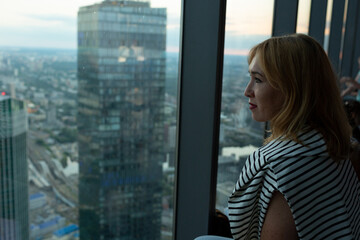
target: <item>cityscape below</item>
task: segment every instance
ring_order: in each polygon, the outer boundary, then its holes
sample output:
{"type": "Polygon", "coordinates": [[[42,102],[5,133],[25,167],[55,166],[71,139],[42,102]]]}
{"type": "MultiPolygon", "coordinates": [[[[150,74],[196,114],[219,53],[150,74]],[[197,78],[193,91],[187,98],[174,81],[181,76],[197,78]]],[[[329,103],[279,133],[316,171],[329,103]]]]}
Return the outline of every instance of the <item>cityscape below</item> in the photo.
{"type": "MultiPolygon", "coordinates": [[[[8,169],[0,178],[2,187],[0,198],[4,211],[0,210],[0,239],[32,240],[43,239],[74,239],[171,240],[173,233],[174,191],[176,167],[176,141],[179,53],[166,51],[166,8],[151,8],[148,1],[106,1],[80,8],[78,14],[78,50],[11,47],[0,47],[0,144],[1,169],[8,169]]],[[[222,104],[216,206],[220,211],[226,212],[227,200],[233,188],[246,157],[258,146],[262,144],[264,126],[251,120],[251,116],[243,93],[249,78],[246,56],[225,54],[224,61],[222,104]]]]}
{"type": "MultiPolygon", "coordinates": [[[[0,47],[0,91],[2,95],[11,96],[26,103],[27,121],[28,125],[27,136],[27,153],[28,175],[29,209],[30,239],[58,239],[53,236],[62,237],[68,235],[68,239],[78,239],[78,179],[79,175],[78,152],[76,120],[77,110],[77,79],[76,75],[77,59],[77,54],[75,50],[11,48],[0,47]]],[[[233,188],[241,167],[239,160],[243,162],[255,146],[261,145],[262,137],[262,128],[256,125],[251,125],[246,109],[240,101],[247,75],[246,57],[238,56],[225,56],[224,69],[223,108],[221,130],[221,137],[222,154],[219,158],[219,163],[217,207],[223,211],[226,206],[227,198],[233,188]],[[238,88],[230,87],[238,84],[238,88]],[[232,103],[237,100],[237,105],[232,103]]],[[[171,239],[172,233],[174,174],[176,123],[178,63],[178,53],[166,53],[166,72],[165,103],[164,108],[166,125],[163,130],[166,137],[165,148],[170,149],[162,165],[163,177],[162,218],[162,232],[161,239],[171,239]]]]}

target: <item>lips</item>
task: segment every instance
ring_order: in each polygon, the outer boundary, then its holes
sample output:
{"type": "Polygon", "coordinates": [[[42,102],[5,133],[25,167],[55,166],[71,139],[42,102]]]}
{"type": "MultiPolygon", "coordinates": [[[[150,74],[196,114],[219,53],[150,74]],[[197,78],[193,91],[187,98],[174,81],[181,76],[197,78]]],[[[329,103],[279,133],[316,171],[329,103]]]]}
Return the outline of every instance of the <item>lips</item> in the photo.
{"type": "Polygon", "coordinates": [[[249,109],[251,110],[257,108],[257,105],[252,103],[249,103],[249,109]]]}

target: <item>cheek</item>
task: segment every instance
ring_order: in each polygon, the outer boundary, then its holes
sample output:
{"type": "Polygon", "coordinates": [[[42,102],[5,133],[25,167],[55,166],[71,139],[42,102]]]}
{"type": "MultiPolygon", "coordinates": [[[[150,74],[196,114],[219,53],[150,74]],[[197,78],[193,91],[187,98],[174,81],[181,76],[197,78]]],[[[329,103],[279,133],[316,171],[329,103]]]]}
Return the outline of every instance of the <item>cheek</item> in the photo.
{"type": "Polygon", "coordinates": [[[281,110],[284,104],[285,100],[284,96],[279,92],[277,92],[276,95],[273,95],[272,102],[273,107],[274,111],[276,111],[277,112],[281,110]]]}
{"type": "Polygon", "coordinates": [[[282,106],[284,104],[285,98],[283,94],[279,91],[275,91],[277,92],[273,93],[272,97],[275,104],[279,106],[282,106]]]}
{"type": "Polygon", "coordinates": [[[265,94],[263,100],[264,106],[268,111],[269,113],[273,115],[275,114],[282,109],[283,104],[285,99],[281,92],[274,90],[273,91],[269,91],[266,95],[265,94]]]}

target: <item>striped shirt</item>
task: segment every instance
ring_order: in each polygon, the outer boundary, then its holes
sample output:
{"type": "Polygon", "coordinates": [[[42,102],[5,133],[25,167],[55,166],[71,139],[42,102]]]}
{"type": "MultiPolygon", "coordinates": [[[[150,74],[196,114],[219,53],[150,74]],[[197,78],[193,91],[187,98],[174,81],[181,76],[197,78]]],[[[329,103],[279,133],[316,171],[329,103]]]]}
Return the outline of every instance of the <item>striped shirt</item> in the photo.
{"type": "Polygon", "coordinates": [[[279,191],[287,201],[294,219],[299,239],[327,239],[345,239],[360,240],[360,184],[352,167],[350,161],[342,161],[338,164],[329,157],[324,139],[317,131],[313,130],[300,135],[299,139],[305,145],[289,140],[275,139],[262,147],[249,156],[243,168],[232,195],[229,199],[229,217],[232,234],[234,239],[260,239],[260,234],[267,210],[274,191],[279,191]]]}

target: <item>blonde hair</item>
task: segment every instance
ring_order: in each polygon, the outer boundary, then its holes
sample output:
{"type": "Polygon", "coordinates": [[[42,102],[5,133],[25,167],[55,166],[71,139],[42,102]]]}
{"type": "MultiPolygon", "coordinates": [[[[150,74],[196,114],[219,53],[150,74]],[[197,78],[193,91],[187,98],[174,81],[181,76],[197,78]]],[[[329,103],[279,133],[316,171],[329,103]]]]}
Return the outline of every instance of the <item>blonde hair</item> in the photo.
{"type": "Polygon", "coordinates": [[[284,104],[281,110],[271,119],[270,124],[271,133],[270,137],[265,140],[267,142],[281,136],[298,142],[297,135],[308,128],[312,128],[318,130],[323,136],[327,145],[328,152],[334,160],[347,159],[350,148],[351,129],[348,123],[337,83],[337,77],[327,56],[321,45],[312,38],[303,34],[293,34],[280,37],[275,37],[268,39],[252,48],[249,55],[248,62],[250,63],[256,55],[259,60],[265,75],[271,86],[281,91],[285,98],[284,104]]]}

